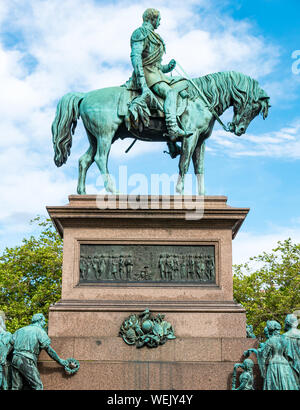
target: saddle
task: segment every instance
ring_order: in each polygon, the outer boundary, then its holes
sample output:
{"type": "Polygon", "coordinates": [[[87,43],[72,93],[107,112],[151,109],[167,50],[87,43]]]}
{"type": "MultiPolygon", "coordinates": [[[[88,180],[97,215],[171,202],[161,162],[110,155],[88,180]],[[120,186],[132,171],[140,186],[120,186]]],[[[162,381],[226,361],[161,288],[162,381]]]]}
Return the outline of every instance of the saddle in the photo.
{"type": "MultiPolygon", "coordinates": [[[[137,91],[129,90],[125,87],[121,87],[122,91],[121,91],[118,103],[118,115],[121,117],[125,117],[125,123],[129,131],[133,131],[132,128],[140,133],[146,129],[151,130],[151,129],[159,131],[159,129],[165,129],[164,122],[163,120],[165,116],[164,112],[156,104],[151,102],[149,107],[144,101],[141,100],[141,94],[137,91]]],[[[181,90],[179,90],[177,101],[177,107],[176,114],[178,118],[184,113],[187,108],[188,102],[188,98],[182,98],[179,94],[181,90]]],[[[164,99],[155,94],[156,99],[159,103],[160,107],[164,107],[164,99]]]]}

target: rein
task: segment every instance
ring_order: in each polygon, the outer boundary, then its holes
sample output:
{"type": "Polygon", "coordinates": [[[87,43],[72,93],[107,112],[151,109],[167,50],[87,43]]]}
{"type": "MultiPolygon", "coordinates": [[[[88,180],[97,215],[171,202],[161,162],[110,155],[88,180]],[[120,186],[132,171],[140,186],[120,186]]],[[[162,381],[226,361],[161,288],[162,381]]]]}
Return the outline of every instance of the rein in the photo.
{"type": "MultiPolygon", "coordinates": [[[[224,124],[214,109],[208,101],[204,94],[201,92],[199,88],[195,83],[189,76],[178,62],[176,62],[176,64],[180,69],[182,72],[184,77],[191,83],[198,92],[199,96],[204,102],[209,111],[210,111],[217,121],[222,127],[226,132],[232,132],[229,127],[224,124]]],[[[135,138],[131,145],[126,149],[125,153],[128,153],[133,146],[136,142],[138,138],[135,138]]],[[[159,102],[155,98],[158,108],[164,113],[164,109],[159,102]]],[[[179,123],[183,130],[185,130],[179,118],[177,116],[177,119],[179,123]]],[[[182,75],[177,69],[174,69],[179,73],[177,74],[182,75]]],[[[167,151],[163,151],[166,152],[167,154],[167,151]]]]}

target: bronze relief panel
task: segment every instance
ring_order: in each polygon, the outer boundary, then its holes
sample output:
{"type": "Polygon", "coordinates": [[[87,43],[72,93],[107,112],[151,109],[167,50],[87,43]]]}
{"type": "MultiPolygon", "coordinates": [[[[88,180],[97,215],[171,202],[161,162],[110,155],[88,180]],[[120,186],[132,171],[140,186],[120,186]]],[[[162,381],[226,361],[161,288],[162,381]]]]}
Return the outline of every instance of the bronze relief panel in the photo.
{"type": "Polygon", "coordinates": [[[215,245],[163,245],[141,244],[80,244],[80,278],[79,283],[108,282],[153,282],[216,283],[215,250],[215,245]]]}

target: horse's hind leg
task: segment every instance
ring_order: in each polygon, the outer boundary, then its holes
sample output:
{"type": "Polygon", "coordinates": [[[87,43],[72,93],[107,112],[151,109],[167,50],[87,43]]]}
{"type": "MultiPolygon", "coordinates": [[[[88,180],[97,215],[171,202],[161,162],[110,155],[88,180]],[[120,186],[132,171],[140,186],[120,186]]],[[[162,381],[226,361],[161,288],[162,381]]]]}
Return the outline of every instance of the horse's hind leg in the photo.
{"type": "Polygon", "coordinates": [[[113,131],[109,134],[101,135],[102,136],[97,138],[97,146],[96,153],[94,159],[102,175],[106,191],[110,192],[114,194],[116,193],[116,189],[115,184],[109,174],[108,169],[108,158],[111,147],[112,141],[115,131],[113,131]]]}
{"type": "Polygon", "coordinates": [[[86,152],[86,153],[81,156],[79,160],[79,173],[78,178],[77,193],[81,195],[82,195],[86,194],[86,190],[85,186],[86,182],[86,177],[87,171],[91,165],[94,161],[94,158],[96,153],[97,145],[95,137],[88,131],[86,130],[89,139],[90,145],[90,146],[86,152]]]}

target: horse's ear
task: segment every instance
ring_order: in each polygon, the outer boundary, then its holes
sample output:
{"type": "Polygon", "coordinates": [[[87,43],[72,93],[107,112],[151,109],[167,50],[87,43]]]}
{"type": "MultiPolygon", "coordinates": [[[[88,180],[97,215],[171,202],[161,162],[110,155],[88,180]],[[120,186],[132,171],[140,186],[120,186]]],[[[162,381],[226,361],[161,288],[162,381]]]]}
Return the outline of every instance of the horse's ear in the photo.
{"type": "Polygon", "coordinates": [[[269,103],[269,97],[264,97],[260,99],[261,107],[261,112],[264,120],[265,119],[266,119],[268,115],[268,111],[271,106],[269,103]]]}

